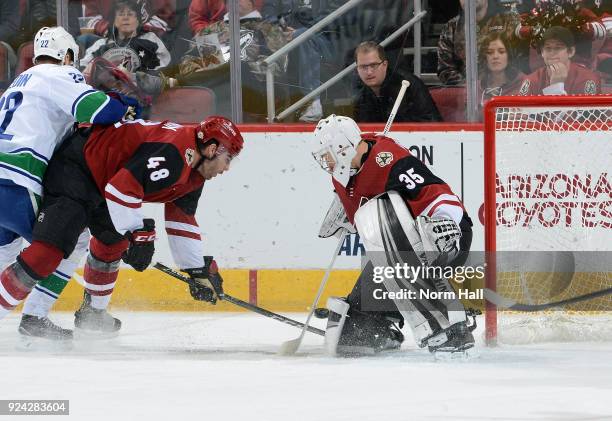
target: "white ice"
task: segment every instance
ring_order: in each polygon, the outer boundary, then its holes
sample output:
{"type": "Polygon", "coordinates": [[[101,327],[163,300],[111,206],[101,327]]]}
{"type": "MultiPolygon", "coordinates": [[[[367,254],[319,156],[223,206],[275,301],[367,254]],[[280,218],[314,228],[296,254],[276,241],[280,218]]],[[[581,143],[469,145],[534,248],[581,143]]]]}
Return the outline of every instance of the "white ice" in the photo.
{"type": "MultiPolygon", "coordinates": [[[[70,419],[114,421],[122,420],[169,421],[263,420],[270,421],[330,420],[612,420],[612,343],[563,343],[485,348],[479,342],[478,355],[471,360],[435,361],[427,351],[416,349],[409,335],[402,351],[383,356],[355,359],[334,359],[323,355],[322,338],[309,333],[298,357],[282,357],[275,355],[281,342],[298,337],[300,330],[260,316],[247,314],[185,313],[118,313],[124,325],[119,337],[107,341],[76,342],[72,350],[62,353],[16,351],[18,315],[11,315],[0,322],[0,399],[70,399],[70,419]]],[[[66,327],[72,324],[71,314],[55,312],[53,319],[66,327]]],[[[294,313],[295,318],[303,320],[306,315],[294,313]]]]}

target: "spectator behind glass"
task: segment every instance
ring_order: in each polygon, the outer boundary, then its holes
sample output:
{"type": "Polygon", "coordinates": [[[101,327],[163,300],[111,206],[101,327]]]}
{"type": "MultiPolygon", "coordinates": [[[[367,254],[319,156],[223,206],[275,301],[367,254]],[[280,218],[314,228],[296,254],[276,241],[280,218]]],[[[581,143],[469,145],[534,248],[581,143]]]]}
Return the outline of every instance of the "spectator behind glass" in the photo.
{"type": "MultiPolygon", "coordinates": [[[[153,32],[163,40],[167,33],[171,31],[175,18],[175,0],[137,0],[138,11],[140,15],[140,21],[145,32],[153,32]]],[[[94,33],[83,34],[77,37],[77,41],[84,51],[88,48],[96,41],[108,35],[109,22],[108,18],[112,15],[115,4],[115,0],[83,0],[84,11],[86,16],[91,18],[86,27],[94,33]]]]}
{"type": "Polygon", "coordinates": [[[12,39],[19,27],[20,18],[19,7],[19,3],[12,0],[0,0],[0,57],[5,63],[0,63],[0,67],[4,70],[0,76],[0,82],[8,82],[12,77],[17,58],[14,49],[9,45],[12,39]]]}
{"type": "MultiPolygon", "coordinates": [[[[465,0],[460,0],[462,10],[460,14],[448,21],[441,32],[437,47],[438,61],[437,75],[444,85],[456,85],[465,83],[465,51],[464,8],[465,0]]],[[[501,10],[495,0],[476,0],[477,35],[481,38],[487,36],[490,31],[511,33],[516,26],[516,17],[512,14],[500,14],[501,10]]]]}
{"type": "Polygon", "coordinates": [[[596,0],[597,7],[593,9],[600,18],[606,31],[606,38],[604,43],[601,48],[597,53],[596,60],[596,67],[600,72],[604,73],[608,83],[612,83],[612,0],[596,0]]]}
{"type": "MultiPolygon", "coordinates": [[[[159,70],[170,62],[170,54],[161,40],[152,32],[144,32],[141,26],[138,5],[135,0],[118,0],[111,16],[113,27],[108,37],[96,41],[86,52],[81,62],[82,67],[89,67],[95,58],[103,58],[117,67],[139,88],[149,95],[158,95],[168,84],[172,85],[172,81],[165,77],[159,70]]],[[[89,74],[95,73],[91,68],[87,68],[84,73],[89,74]]],[[[89,82],[95,85],[95,80],[89,82]]]]}
{"type": "MultiPolygon", "coordinates": [[[[240,52],[243,100],[242,107],[245,121],[265,121],[266,110],[265,83],[266,68],[261,64],[265,58],[286,44],[286,36],[279,25],[264,21],[253,0],[238,0],[240,20],[240,52]]],[[[230,34],[229,15],[226,13],[221,20],[205,27],[194,38],[191,48],[179,63],[179,78],[181,85],[205,86],[214,90],[217,95],[217,114],[231,114],[231,103],[229,93],[230,34]]],[[[287,67],[287,56],[270,66],[276,76],[284,75],[287,67]]]]}
{"type": "Polygon", "coordinates": [[[422,122],[441,121],[442,119],[438,110],[433,101],[425,84],[416,76],[408,73],[404,74],[394,71],[390,71],[383,47],[372,41],[367,41],[360,44],[355,51],[355,59],[361,84],[355,103],[354,118],[357,122],[383,122],[387,121],[401,87],[402,80],[407,80],[411,83],[402,101],[395,117],[395,122],[422,122]]]}
{"type": "MultiPolygon", "coordinates": [[[[170,30],[169,23],[174,18],[173,14],[174,8],[167,4],[167,1],[153,0],[137,0],[138,10],[141,16],[141,22],[144,22],[142,30],[155,32],[160,37],[170,30]]],[[[92,17],[89,25],[94,32],[98,37],[104,37],[108,35],[109,22],[107,19],[112,13],[115,1],[113,0],[83,0],[82,2],[85,8],[85,16],[92,17]]]]}
{"type": "MultiPolygon", "coordinates": [[[[577,0],[537,0],[534,8],[527,13],[522,14],[520,18],[520,24],[516,29],[516,34],[520,39],[530,43],[535,46],[541,42],[539,38],[545,30],[553,26],[563,26],[571,32],[575,41],[575,54],[572,61],[590,67],[594,59],[593,50],[594,45],[598,48],[606,37],[606,29],[603,22],[591,8],[597,5],[602,6],[602,0],[596,0],[590,6],[587,1],[577,0]]],[[[540,67],[542,63],[535,54],[530,61],[531,68],[540,67]]],[[[611,3],[608,1],[608,8],[611,3]]]]}
{"type": "MultiPolygon", "coordinates": [[[[288,41],[296,38],[333,11],[335,7],[327,0],[312,1],[306,0],[266,0],[263,6],[262,13],[265,19],[271,22],[279,22],[285,29],[288,41]]],[[[330,41],[321,33],[317,33],[305,42],[296,47],[298,82],[299,89],[302,95],[310,93],[321,85],[321,59],[332,60],[334,56],[330,41]]],[[[322,117],[323,112],[320,98],[316,97],[300,114],[299,120],[306,122],[318,122],[322,117]]]]}
{"type": "MultiPolygon", "coordinates": [[[[225,0],[192,0],[189,9],[189,24],[194,35],[198,35],[206,28],[214,23],[222,20],[224,15],[227,13],[225,2],[225,0]]],[[[262,10],[262,6],[265,0],[255,0],[254,5],[257,10],[262,10]]]]}
{"type": "Polygon", "coordinates": [[[485,102],[495,96],[504,95],[514,95],[518,93],[521,83],[524,79],[525,75],[518,70],[514,52],[505,33],[498,33],[491,34],[481,41],[478,58],[479,79],[480,105],[484,106],[485,102]]]}
{"type": "Polygon", "coordinates": [[[526,77],[520,88],[519,95],[575,95],[584,94],[593,95],[601,93],[601,84],[599,76],[589,69],[572,61],[576,51],[574,37],[568,29],[558,26],[553,26],[546,31],[542,37],[541,52],[545,65],[526,77]]]}

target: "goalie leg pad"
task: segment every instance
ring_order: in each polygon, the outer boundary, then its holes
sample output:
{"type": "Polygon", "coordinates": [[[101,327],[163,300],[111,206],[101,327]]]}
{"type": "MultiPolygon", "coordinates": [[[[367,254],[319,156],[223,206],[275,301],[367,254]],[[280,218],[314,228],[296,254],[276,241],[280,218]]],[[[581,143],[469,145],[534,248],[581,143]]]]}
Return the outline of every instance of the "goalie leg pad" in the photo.
{"type": "Polygon", "coordinates": [[[327,301],[327,308],[329,312],[327,325],[325,333],[325,348],[328,355],[332,356],[336,356],[339,341],[344,325],[349,308],[349,303],[338,297],[329,297],[327,301]]]}
{"type": "MultiPolygon", "coordinates": [[[[360,208],[355,215],[356,226],[368,252],[379,252],[370,255],[374,265],[393,267],[397,264],[419,265],[423,262],[427,262],[422,241],[411,214],[400,195],[392,191],[375,197],[360,208]],[[418,260],[410,257],[416,255],[417,251],[422,252],[418,256],[418,260]]],[[[454,324],[467,322],[465,310],[459,299],[428,299],[428,292],[437,292],[454,291],[447,279],[417,279],[409,280],[384,277],[383,284],[388,292],[398,292],[405,290],[413,291],[415,299],[393,299],[394,303],[412,330],[417,342],[421,347],[427,345],[427,340],[446,330],[454,324]]]]}
{"type": "Polygon", "coordinates": [[[328,324],[325,337],[325,344],[327,353],[333,356],[338,355],[349,356],[372,355],[382,351],[400,348],[404,338],[400,331],[388,320],[384,316],[373,313],[365,313],[352,309],[349,303],[343,299],[336,297],[330,297],[327,304],[329,309],[328,324]]]}

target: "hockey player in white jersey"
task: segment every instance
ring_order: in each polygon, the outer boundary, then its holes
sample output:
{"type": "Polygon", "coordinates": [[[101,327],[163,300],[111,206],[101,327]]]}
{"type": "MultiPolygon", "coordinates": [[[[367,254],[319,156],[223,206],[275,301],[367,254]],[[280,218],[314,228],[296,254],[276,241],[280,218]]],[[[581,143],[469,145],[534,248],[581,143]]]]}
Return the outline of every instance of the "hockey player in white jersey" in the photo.
{"type": "MultiPolygon", "coordinates": [[[[61,27],[44,27],[36,34],[34,42],[34,66],[17,76],[0,99],[0,267],[4,267],[15,259],[22,248],[22,240],[31,241],[32,229],[41,199],[42,180],[50,158],[63,139],[73,131],[76,123],[111,124],[139,113],[138,103],[134,100],[119,94],[110,96],[93,88],[85,82],[84,77],[75,65],[79,50],[72,36],[61,27]]],[[[25,305],[19,332],[26,337],[42,337],[48,339],[67,340],[72,338],[72,331],[55,326],[46,316],[56,297],[54,290],[61,290],[70,278],[80,257],[87,247],[88,236],[84,235],[80,242],[81,248],[72,259],[66,258],[55,272],[34,290],[25,305]]],[[[6,313],[24,298],[22,291],[8,289],[0,283],[0,313],[6,313]]]]}

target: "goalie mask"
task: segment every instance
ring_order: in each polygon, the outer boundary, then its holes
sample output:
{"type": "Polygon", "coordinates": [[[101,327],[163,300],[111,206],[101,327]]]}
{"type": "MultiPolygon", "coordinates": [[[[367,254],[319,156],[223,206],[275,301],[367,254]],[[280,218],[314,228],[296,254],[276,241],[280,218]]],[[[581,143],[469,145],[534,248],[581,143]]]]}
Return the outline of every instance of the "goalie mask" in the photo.
{"type": "Polygon", "coordinates": [[[313,152],[313,156],[323,169],[332,174],[333,178],[341,184],[346,187],[351,176],[357,173],[357,169],[351,168],[351,162],[357,153],[356,149],[357,145],[361,140],[361,132],[355,121],[348,117],[332,115],[319,121],[314,132],[315,139],[317,139],[319,143],[317,150],[313,152]]]}
{"type": "Polygon", "coordinates": [[[74,39],[63,27],[42,27],[37,33],[34,40],[34,54],[33,63],[36,64],[37,59],[41,56],[47,56],[63,62],[68,51],[72,51],[73,61],[73,66],[78,68],[79,48],[74,39]]]}

